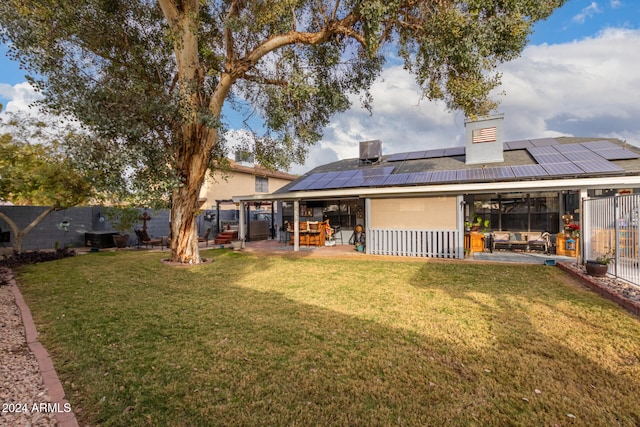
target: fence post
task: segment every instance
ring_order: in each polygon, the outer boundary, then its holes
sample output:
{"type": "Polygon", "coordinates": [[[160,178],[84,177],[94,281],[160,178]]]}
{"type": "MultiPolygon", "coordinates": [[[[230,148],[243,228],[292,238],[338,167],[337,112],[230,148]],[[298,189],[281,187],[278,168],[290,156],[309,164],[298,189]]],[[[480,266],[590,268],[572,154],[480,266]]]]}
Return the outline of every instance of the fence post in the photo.
{"type": "Polygon", "coordinates": [[[614,209],[615,231],[615,247],[614,270],[614,276],[618,278],[618,270],[620,247],[619,243],[620,237],[620,224],[619,217],[620,219],[619,206],[619,201],[620,195],[616,193],[613,198],[614,202],[614,209]]]}

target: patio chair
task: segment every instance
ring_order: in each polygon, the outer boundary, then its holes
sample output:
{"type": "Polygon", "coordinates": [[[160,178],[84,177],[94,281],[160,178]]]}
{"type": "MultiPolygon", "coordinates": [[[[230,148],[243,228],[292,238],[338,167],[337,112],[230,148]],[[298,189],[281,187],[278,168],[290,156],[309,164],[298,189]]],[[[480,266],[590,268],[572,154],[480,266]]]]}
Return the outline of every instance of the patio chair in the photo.
{"type": "Polygon", "coordinates": [[[153,248],[156,245],[160,245],[162,249],[164,246],[164,240],[161,238],[152,238],[148,235],[147,231],[143,229],[134,230],[138,239],[138,248],[143,243],[147,248],[149,245],[153,248]]]}

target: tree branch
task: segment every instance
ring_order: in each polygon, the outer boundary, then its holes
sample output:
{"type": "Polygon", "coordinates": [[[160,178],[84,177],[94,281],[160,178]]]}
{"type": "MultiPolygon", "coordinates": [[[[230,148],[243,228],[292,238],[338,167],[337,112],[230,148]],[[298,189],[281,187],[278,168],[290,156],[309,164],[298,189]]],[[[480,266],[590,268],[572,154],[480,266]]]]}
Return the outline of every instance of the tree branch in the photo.
{"type": "Polygon", "coordinates": [[[240,66],[230,70],[232,76],[236,79],[242,76],[258,62],[263,57],[271,52],[287,45],[298,44],[315,45],[324,43],[331,37],[335,35],[343,35],[354,39],[363,46],[365,46],[365,40],[364,36],[353,29],[353,25],[360,19],[354,14],[350,14],[341,20],[331,22],[319,31],[314,33],[306,32],[290,32],[285,34],[273,36],[261,44],[238,62],[240,66]]]}
{"type": "Polygon", "coordinates": [[[228,12],[225,18],[224,40],[225,46],[226,55],[226,60],[227,64],[233,66],[235,59],[235,49],[233,35],[229,21],[233,18],[239,16],[240,4],[240,0],[233,0],[230,5],[228,12]]]}

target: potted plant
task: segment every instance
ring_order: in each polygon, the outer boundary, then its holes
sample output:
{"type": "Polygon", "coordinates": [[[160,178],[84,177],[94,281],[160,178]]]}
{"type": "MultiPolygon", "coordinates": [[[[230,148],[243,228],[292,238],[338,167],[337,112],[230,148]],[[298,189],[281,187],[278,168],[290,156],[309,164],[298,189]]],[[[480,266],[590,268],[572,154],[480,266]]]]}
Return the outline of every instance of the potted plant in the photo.
{"type": "Polygon", "coordinates": [[[471,225],[470,230],[474,232],[486,233],[488,229],[490,223],[490,219],[483,219],[483,217],[478,215],[474,215],[473,223],[471,223],[471,225]]]}
{"type": "Polygon", "coordinates": [[[115,247],[122,248],[127,247],[129,240],[129,236],[128,232],[133,229],[134,225],[139,221],[140,214],[137,208],[126,206],[114,206],[105,208],[105,217],[111,222],[111,226],[120,233],[113,236],[115,247]]]}
{"type": "Polygon", "coordinates": [[[235,241],[231,241],[231,246],[234,251],[240,251],[242,248],[243,250],[244,242],[243,240],[242,240],[233,240],[235,241]]]}
{"type": "Polygon", "coordinates": [[[608,252],[599,256],[594,260],[587,260],[585,266],[587,273],[592,276],[599,277],[606,276],[608,270],[608,266],[614,257],[608,252]]]}

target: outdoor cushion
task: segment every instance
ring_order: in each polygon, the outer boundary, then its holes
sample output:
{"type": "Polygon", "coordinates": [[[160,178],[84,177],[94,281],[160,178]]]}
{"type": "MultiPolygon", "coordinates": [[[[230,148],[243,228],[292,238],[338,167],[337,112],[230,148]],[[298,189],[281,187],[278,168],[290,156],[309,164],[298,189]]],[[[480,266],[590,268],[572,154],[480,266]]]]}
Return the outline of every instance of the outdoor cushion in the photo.
{"type": "Polygon", "coordinates": [[[535,242],[539,241],[543,242],[544,240],[542,237],[542,233],[538,233],[532,232],[527,235],[527,240],[530,242],[535,242]]]}
{"type": "Polygon", "coordinates": [[[509,233],[494,233],[494,237],[493,240],[496,241],[501,242],[505,242],[509,241],[509,233]]]}

